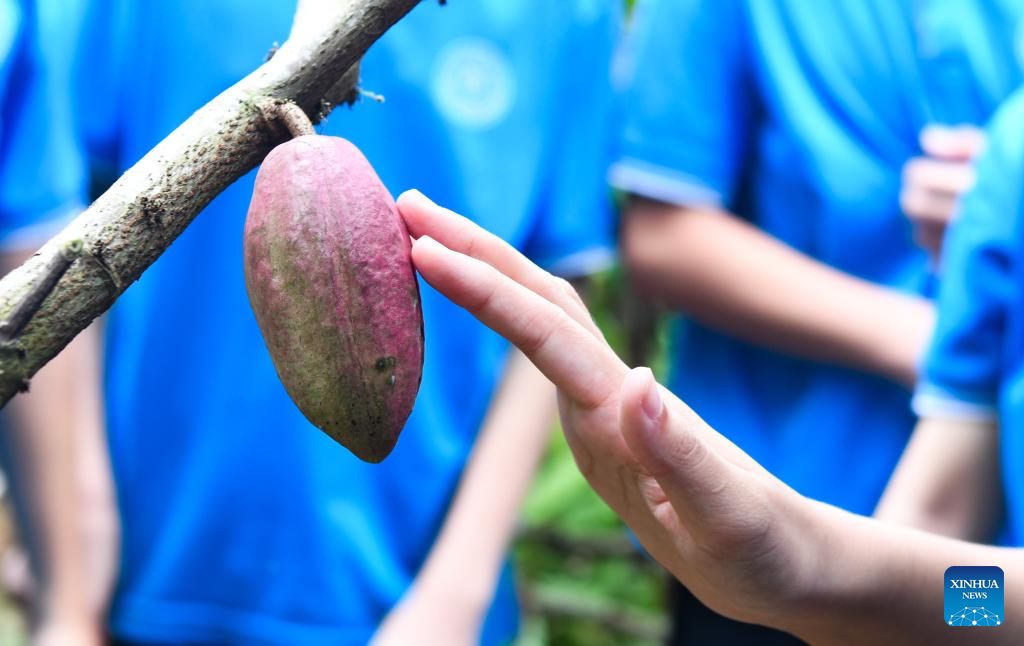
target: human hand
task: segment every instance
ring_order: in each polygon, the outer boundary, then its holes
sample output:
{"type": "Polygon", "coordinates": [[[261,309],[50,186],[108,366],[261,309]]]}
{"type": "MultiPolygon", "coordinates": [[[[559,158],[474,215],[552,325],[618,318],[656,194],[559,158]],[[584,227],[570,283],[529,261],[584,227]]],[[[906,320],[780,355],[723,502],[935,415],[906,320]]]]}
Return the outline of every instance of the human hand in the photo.
{"type": "Polygon", "coordinates": [[[704,602],[721,613],[744,621],[778,622],[779,609],[804,602],[822,558],[805,537],[813,535],[814,506],[777,480],[739,449],[708,426],[678,398],[659,386],[648,369],[629,370],[608,346],[575,291],[565,282],[540,269],[503,241],[460,216],[435,205],[417,192],[401,195],[397,205],[415,241],[412,253],[413,263],[426,281],[518,347],[558,388],[562,425],[578,466],[590,484],[629,525],[647,550],[704,602]]]}
{"type": "Polygon", "coordinates": [[[948,127],[944,126],[928,126],[921,132],[920,141],[924,156],[916,157],[906,163],[903,170],[903,183],[900,194],[901,208],[913,224],[915,239],[919,245],[930,253],[934,262],[938,261],[946,229],[956,214],[959,199],[973,187],[976,177],[973,162],[984,148],[985,138],[982,130],[973,126],[948,127]]]}

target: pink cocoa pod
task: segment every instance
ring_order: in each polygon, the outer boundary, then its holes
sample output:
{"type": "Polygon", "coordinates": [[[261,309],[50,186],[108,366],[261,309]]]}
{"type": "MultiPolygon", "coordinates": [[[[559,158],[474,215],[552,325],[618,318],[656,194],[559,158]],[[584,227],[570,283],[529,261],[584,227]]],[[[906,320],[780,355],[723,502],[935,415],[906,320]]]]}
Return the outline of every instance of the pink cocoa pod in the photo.
{"type": "Polygon", "coordinates": [[[249,299],[279,377],[289,395],[308,420],[365,461],[380,462],[391,452],[414,405],[422,374],[424,338],[419,289],[411,262],[409,235],[392,198],[363,154],[351,142],[333,137],[306,134],[272,149],[258,172],[244,231],[244,269],[249,299]]]}

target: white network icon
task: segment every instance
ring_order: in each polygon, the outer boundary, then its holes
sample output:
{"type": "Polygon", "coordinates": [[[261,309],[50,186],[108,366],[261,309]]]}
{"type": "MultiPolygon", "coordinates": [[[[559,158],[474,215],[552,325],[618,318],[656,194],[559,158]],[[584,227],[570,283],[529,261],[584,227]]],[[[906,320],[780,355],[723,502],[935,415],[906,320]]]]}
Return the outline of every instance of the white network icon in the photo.
{"type": "Polygon", "coordinates": [[[965,608],[952,614],[947,621],[948,625],[959,626],[997,626],[1001,624],[1001,620],[997,614],[987,610],[983,607],[965,607],[965,608]]]}

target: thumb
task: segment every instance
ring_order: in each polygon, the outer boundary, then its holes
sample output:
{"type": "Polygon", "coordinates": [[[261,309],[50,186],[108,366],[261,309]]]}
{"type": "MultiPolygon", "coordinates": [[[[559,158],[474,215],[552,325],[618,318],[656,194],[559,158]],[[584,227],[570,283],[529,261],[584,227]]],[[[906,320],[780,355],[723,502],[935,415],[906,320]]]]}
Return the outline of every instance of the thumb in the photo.
{"type": "Polygon", "coordinates": [[[700,536],[702,527],[710,526],[728,504],[729,491],[728,482],[737,475],[732,466],[721,457],[700,431],[664,405],[658,384],[649,368],[636,368],[629,373],[621,385],[620,408],[620,424],[625,441],[637,461],[657,482],[680,518],[693,534],[700,536]]]}
{"type": "Polygon", "coordinates": [[[954,127],[931,125],[924,128],[920,135],[920,142],[922,149],[928,156],[947,161],[969,161],[981,154],[985,145],[985,137],[982,129],[972,126],[962,126],[954,127]]]}

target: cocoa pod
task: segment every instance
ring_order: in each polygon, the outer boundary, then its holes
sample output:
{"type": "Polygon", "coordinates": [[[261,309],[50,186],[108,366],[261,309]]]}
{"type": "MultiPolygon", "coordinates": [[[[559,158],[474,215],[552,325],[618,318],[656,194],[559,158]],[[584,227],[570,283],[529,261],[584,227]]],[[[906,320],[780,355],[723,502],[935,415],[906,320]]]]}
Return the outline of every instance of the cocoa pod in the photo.
{"type": "Polygon", "coordinates": [[[244,270],[249,299],[279,378],[289,395],[308,420],[366,462],[379,462],[391,452],[414,404],[422,374],[424,338],[419,289],[411,262],[409,235],[392,198],[365,157],[352,143],[337,137],[305,135],[273,148],[259,169],[244,231],[244,270]]]}

